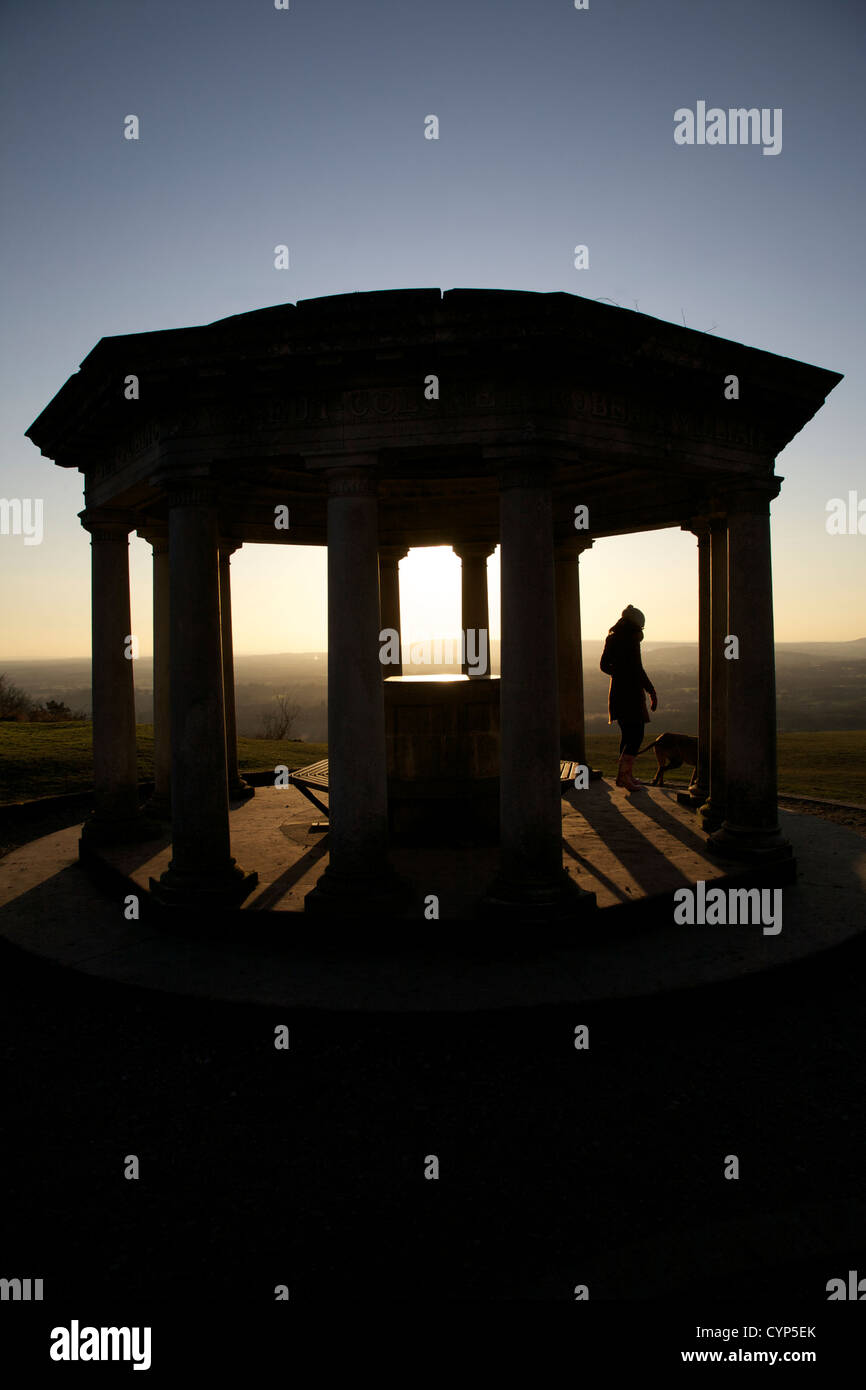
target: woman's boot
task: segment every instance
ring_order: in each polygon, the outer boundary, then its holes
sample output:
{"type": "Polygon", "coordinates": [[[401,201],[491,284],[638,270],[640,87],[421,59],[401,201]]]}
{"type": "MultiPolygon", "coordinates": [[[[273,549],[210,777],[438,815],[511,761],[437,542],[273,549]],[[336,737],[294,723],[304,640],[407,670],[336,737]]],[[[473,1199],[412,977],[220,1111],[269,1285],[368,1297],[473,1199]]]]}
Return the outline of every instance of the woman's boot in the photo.
{"type": "Polygon", "coordinates": [[[622,754],[619,760],[618,773],[615,785],[632,790],[640,788],[643,784],[633,776],[632,770],[635,759],[635,755],[622,754]]]}

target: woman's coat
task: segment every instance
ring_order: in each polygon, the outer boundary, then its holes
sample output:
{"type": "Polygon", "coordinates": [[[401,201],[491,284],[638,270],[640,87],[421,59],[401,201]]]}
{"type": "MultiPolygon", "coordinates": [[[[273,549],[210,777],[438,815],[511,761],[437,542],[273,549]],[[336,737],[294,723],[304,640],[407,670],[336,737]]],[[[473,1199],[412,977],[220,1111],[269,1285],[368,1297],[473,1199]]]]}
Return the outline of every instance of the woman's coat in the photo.
{"type": "Polygon", "coordinates": [[[645,694],[654,695],[654,688],[642,666],[640,651],[642,636],[640,629],[622,618],[607,635],[600,663],[600,670],[611,677],[608,703],[609,723],[620,721],[624,723],[649,722],[650,717],[645,694]]]}

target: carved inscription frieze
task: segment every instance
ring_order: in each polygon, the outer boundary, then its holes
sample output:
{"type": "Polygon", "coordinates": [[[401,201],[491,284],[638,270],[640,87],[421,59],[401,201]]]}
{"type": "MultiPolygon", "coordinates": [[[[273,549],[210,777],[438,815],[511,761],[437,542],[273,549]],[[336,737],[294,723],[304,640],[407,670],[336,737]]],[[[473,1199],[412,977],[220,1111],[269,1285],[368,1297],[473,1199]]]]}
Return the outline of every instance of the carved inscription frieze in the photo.
{"type": "Polygon", "coordinates": [[[162,430],[159,421],[150,421],[133,435],[122,445],[116,448],[113,461],[105,466],[105,472],[113,472],[115,467],[131,462],[160,440],[162,436],[162,430]]]}
{"type": "Polygon", "coordinates": [[[412,420],[473,420],[491,413],[505,422],[509,416],[550,420],[561,426],[568,421],[599,422],[645,434],[723,444],[761,451],[768,449],[767,432],[733,412],[683,409],[648,397],[637,398],[618,392],[516,383],[494,387],[491,383],[444,385],[438,400],[425,399],[422,379],[417,386],[367,387],[344,392],[295,392],[254,403],[205,405],[173,417],[170,421],[149,423],[115,451],[114,459],[95,466],[94,475],[97,479],[141,455],[162,439],[219,437],[242,440],[273,432],[309,431],[412,420]]]}

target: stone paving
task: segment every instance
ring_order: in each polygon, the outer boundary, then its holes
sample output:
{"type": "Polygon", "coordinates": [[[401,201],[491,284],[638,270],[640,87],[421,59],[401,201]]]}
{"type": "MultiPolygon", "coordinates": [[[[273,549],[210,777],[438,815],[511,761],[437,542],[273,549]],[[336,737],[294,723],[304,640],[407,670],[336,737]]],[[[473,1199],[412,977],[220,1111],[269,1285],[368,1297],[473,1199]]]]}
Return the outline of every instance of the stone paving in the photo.
{"type": "MultiPolygon", "coordinates": [[[[779,813],[797,857],[797,881],[783,888],[784,926],[778,935],[765,934],[759,925],[691,926],[675,924],[667,907],[651,916],[630,911],[625,905],[667,896],[677,887],[721,878],[731,866],[709,858],[694,815],[676,803],[675,790],[648,788],[629,797],[606,781],[563,797],[563,858],[580,885],[597,893],[600,911],[591,917],[592,930],[575,920],[573,942],[528,929],[524,942],[466,922],[451,925],[424,919],[423,896],[432,892],[457,912],[496,871],[496,849],[400,849],[393,852],[394,864],[418,885],[418,905],[398,943],[376,943],[375,926],[359,903],[356,944],[336,943],[323,924],[301,913],[302,900],[327,864],[327,836],[309,830],[316,813],[295,789],[265,788],[232,811],[233,850],[243,865],[260,873],[260,883],[241,914],[232,940],[208,939],[206,922],[198,940],[173,930],[173,915],[125,920],[122,882],[113,894],[96,885],[77,863],[78,826],[21,846],[0,863],[0,933],[12,943],[78,969],[159,989],[233,999],[352,1009],[470,1009],[577,999],[627,997],[719,981],[781,965],[835,945],[862,931],[866,920],[866,844],[853,832],[813,817],[779,813]],[[260,936],[253,927],[266,919],[277,928],[260,936]]],[[[168,863],[167,844],[111,850],[111,861],[141,888],[168,863]]]]}
{"type": "MultiPolygon", "coordinates": [[[[570,791],[563,799],[563,864],[582,888],[595,892],[600,909],[669,893],[681,886],[723,877],[730,867],[707,853],[706,840],[693,813],[677,804],[675,790],[648,787],[630,796],[604,778],[582,792],[570,791]]],[[[243,911],[303,911],[305,897],[329,863],[327,835],[310,829],[318,814],[295,788],[262,787],[253,799],[235,806],[231,813],[232,851],[241,866],[258,871],[259,883],[242,906],[243,911]]],[[[414,918],[426,894],[437,894],[443,919],[466,918],[484,885],[496,875],[499,851],[494,847],[440,847],[432,848],[394,848],[391,855],[395,868],[418,886],[418,900],[406,913],[414,918]]],[[[159,878],[172,856],[168,840],[151,844],[105,850],[104,857],[146,891],[150,877],[159,878]]]]}

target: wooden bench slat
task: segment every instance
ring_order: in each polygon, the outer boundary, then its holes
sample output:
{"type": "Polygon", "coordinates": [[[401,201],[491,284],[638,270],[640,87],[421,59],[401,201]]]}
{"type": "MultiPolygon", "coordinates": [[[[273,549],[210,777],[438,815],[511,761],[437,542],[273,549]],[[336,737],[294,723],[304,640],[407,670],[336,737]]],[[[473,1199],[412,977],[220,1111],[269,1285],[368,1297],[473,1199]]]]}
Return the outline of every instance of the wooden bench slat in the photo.
{"type": "Polygon", "coordinates": [[[329,782],[329,769],[328,760],[326,759],[303,768],[297,769],[289,775],[289,782],[299,786],[309,786],[321,790],[328,790],[329,782]]]}
{"type": "MultiPolygon", "coordinates": [[[[305,786],[324,791],[329,790],[329,761],[325,759],[306,767],[295,770],[289,776],[289,781],[300,787],[305,786]]],[[[573,781],[577,774],[580,764],[576,762],[567,760],[560,760],[560,781],[565,782],[573,781]]]]}
{"type": "Polygon", "coordinates": [[[329,818],[329,808],[314,795],[314,791],[320,791],[329,792],[329,761],[325,759],[306,767],[296,770],[289,774],[289,784],[294,785],[316,808],[323,815],[329,818]]]}

